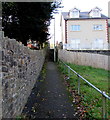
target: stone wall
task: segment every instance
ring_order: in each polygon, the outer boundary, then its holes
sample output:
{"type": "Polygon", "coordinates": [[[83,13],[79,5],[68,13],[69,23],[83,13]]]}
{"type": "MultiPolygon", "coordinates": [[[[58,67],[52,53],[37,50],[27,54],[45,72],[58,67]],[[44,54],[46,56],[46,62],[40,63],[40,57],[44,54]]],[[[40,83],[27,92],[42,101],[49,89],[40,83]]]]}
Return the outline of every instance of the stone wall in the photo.
{"type": "Polygon", "coordinates": [[[106,70],[110,70],[110,63],[109,65],[110,56],[97,54],[91,53],[76,52],[72,52],[65,50],[58,50],[58,58],[66,62],[75,64],[80,65],[91,66],[97,68],[101,68],[106,70]]]}
{"type": "Polygon", "coordinates": [[[15,118],[20,115],[27,101],[27,99],[31,92],[31,90],[33,87],[39,75],[43,65],[45,58],[45,54],[46,54],[45,50],[31,50],[22,44],[13,39],[10,39],[2,36],[0,42],[0,54],[2,59],[0,61],[1,61],[0,64],[1,67],[0,72],[0,98],[1,102],[0,104],[2,108],[1,110],[0,108],[0,115],[4,118],[15,118]]]}

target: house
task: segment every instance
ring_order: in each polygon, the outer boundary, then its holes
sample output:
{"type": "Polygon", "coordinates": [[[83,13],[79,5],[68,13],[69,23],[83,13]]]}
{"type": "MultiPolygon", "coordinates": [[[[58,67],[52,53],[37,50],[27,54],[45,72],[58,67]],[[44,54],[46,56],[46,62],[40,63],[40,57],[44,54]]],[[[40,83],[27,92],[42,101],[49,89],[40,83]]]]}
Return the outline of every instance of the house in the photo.
{"type": "Polygon", "coordinates": [[[30,38],[28,42],[27,40],[27,47],[33,49],[39,50],[40,49],[39,42],[33,41],[32,42],[30,38]]]}
{"type": "Polygon", "coordinates": [[[108,41],[109,43],[108,36],[108,17],[104,16],[106,15],[101,14],[101,9],[100,9],[97,7],[96,7],[87,12],[82,12],[78,9],[76,8],[71,9],[69,12],[63,12],[62,11],[60,24],[61,28],[61,37],[63,45],[63,49],[72,50],[77,50],[92,49],[94,50],[99,49],[108,49],[108,41]]]}

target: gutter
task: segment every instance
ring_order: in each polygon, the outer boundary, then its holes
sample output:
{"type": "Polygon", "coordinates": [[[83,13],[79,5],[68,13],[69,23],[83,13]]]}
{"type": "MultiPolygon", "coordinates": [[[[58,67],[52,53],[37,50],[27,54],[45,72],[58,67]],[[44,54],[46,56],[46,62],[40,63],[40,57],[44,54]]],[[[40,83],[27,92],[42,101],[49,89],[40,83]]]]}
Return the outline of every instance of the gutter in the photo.
{"type": "Polygon", "coordinates": [[[88,20],[101,19],[110,19],[108,18],[66,18],[63,20],[88,20]]]}

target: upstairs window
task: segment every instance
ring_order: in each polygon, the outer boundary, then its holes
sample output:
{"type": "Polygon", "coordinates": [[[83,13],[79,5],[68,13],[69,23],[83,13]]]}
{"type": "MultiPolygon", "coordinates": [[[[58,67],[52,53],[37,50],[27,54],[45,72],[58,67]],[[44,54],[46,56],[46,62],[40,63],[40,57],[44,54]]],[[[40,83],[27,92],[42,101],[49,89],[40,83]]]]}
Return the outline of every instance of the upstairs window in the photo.
{"type": "Polygon", "coordinates": [[[100,10],[94,10],[93,12],[93,16],[100,16],[99,11],[100,10]]]}
{"type": "Polygon", "coordinates": [[[93,30],[103,30],[103,29],[102,25],[93,25],[93,30]]]}
{"type": "Polygon", "coordinates": [[[96,7],[92,9],[89,14],[91,18],[92,17],[101,17],[101,9],[100,9],[97,7],[96,7]]]}
{"type": "Polygon", "coordinates": [[[79,18],[79,13],[80,11],[76,8],[72,9],[71,8],[69,15],[70,13],[70,18],[79,18]]]}
{"type": "Polygon", "coordinates": [[[71,25],[71,31],[80,31],[80,25],[71,25]]]}
{"type": "Polygon", "coordinates": [[[79,11],[73,11],[73,16],[75,17],[79,15],[79,11]]]}

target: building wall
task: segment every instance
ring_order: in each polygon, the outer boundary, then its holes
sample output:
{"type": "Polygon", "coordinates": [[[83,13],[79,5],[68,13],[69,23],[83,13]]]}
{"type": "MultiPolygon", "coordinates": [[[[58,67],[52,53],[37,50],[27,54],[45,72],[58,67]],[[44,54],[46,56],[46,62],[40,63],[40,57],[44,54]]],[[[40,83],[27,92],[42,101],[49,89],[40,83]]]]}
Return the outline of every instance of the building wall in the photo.
{"type": "Polygon", "coordinates": [[[110,64],[109,62],[110,56],[106,55],[103,55],[91,53],[76,52],[72,52],[65,50],[58,50],[58,58],[63,61],[74,64],[80,65],[91,66],[97,68],[101,68],[106,70],[110,70],[110,64]]]}
{"type": "Polygon", "coordinates": [[[22,44],[18,43],[16,40],[3,37],[3,35],[1,38],[2,33],[2,31],[0,37],[1,37],[0,46],[0,55],[2,55],[2,56],[0,60],[0,86],[0,109],[0,114],[2,117],[3,118],[15,118],[20,115],[25,105],[33,87],[35,83],[36,82],[42,68],[45,58],[45,50],[31,50],[22,44]]]}
{"type": "Polygon", "coordinates": [[[72,44],[71,41],[71,39],[80,39],[80,45],[83,45],[81,46],[85,45],[85,47],[90,46],[94,43],[95,39],[103,39],[104,44],[107,44],[108,39],[107,32],[107,23],[105,19],[94,19],[88,20],[89,19],[85,20],[73,20],[75,21],[69,20],[67,22],[67,38],[68,44],[72,44]],[[93,30],[93,25],[95,24],[101,24],[103,26],[103,30],[93,30]],[[80,31],[71,31],[70,28],[71,25],[80,25],[80,31]]]}

